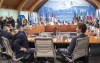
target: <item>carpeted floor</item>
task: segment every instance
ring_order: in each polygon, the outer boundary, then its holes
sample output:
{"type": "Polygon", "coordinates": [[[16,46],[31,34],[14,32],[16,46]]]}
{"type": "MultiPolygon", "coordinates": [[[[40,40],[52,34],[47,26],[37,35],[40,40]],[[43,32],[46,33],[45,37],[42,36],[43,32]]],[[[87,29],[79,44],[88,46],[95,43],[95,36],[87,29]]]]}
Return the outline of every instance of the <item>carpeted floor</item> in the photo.
{"type": "MultiPolygon", "coordinates": [[[[100,44],[94,44],[90,46],[89,61],[88,63],[100,63],[100,44]]],[[[63,59],[60,57],[58,57],[58,54],[57,56],[58,58],[57,58],[55,63],[69,63],[67,62],[63,59]]],[[[0,63],[9,63],[6,61],[1,61],[0,59],[0,63]]],[[[14,61],[13,63],[15,63],[14,61]]]]}

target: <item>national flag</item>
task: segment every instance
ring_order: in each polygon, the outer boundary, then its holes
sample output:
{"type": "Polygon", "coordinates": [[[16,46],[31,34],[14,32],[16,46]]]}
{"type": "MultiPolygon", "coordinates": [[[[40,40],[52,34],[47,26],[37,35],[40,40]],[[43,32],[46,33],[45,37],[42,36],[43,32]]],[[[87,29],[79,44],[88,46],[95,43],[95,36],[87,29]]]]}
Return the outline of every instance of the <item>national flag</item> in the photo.
{"type": "Polygon", "coordinates": [[[80,15],[80,19],[83,20],[83,16],[82,11],[84,9],[79,9],[81,10],[80,15]]]}
{"type": "Polygon", "coordinates": [[[83,16],[81,14],[80,19],[83,20],[83,16]]]}
{"type": "Polygon", "coordinates": [[[96,12],[94,15],[94,19],[96,19],[96,12]]]}
{"type": "Polygon", "coordinates": [[[48,18],[50,22],[51,16],[50,18],[50,13],[48,11],[48,18]]]}
{"type": "Polygon", "coordinates": [[[100,13],[98,9],[98,19],[100,19],[100,13]]]}
{"type": "Polygon", "coordinates": [[[46,19],[44,19],[48,22],[49,21],[48,17],[48,13],[46,13],[46,19]]]}
{"type": "Polygon", "coordinates": [[[86,21],[89,21],[89,14],[87,10],[86,14],[87,12],[86,17],[86,21]]]}
{"type": "Polygon", "coordinates": [[[51,18],[53,22],[54,20],[54,14],[52,9],[52,13],[50,14],[52,14],[52,18],[51,18]]]}
{"type": "Polygon", "coordinates": [[[28,21],[31,25],[32,23],[32,16],[30,12],[28,15],[28,21]]]}
{"type": "Polygon", "coordinates": [[[44,22],[45,16],[45,9],[43,7],[42,12],[42,18],[44,22]]]}
{"type": "Polygon", "coordinates": [[[56,10],[54,13],[54,20],[56,23],[56,10]]]}
{"type": "Polygon", "coordinates": [[[40,15],[40,21],[43,21],[42,14],[41,12],[40,15]]]}
{"type": "Polygon", "coordinates": [[[76,19],[76,12],[74,10],[74,16],[76,19]]]}
{"type": "Polygon", "coordinates": [[[28,13],[28,21],[30,21],[30,13],[28,13]]]}
{"type": "Polygon", "coordinates": [[[84,13],[83,19],[85,20],[86,18],[87,11],[85,12],[84,13]]]}
{"type": "Polygon", "coordinates": [[[89,17],[90,22],[92,22],[92,11],[89,17]]]}

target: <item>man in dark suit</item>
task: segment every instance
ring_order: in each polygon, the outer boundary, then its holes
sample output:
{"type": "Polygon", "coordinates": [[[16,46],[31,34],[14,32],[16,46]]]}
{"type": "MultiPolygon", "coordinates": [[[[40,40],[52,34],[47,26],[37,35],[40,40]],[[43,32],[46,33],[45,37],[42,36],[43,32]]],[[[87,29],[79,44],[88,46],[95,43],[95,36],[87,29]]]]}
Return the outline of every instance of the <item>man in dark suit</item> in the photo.
{"type": "Polygon", "coordinates": [[[66,48],[61,48],[57,50],[59,54],[60,53],[63,53],[69,56],[71,56],[71,54],[72,54],[76,44],[76,40],[79,38],[82,38],[88,36],[86,35],[85,34],[85,33],[87,29],[86,24],[82,23],[78,23],[76,31],[77,31],[78,35],[79,36],[74,37],[71,41],[68,47],[67,46],[67,50],[66,48]]]}
{"type": "Polygon", "coordinates": [[[10,30],[11,28],[7,26],[6,25],[3,29],[2,34],[2,36],[8,39],[9,40],[13,40],[13,36],[14,38],[13,34],[11,34],[10,30]]]}
{"type": "Polygon", "coordinates": [[[97,18],[96,24],[95,22],[94,27],[99,28],[99,20],[97,18]]]}
{"type": "MultiPolygon", "coordinates": [[[[16,31],[16,33],[12,44],[13,48],[14,53],[15,51],[16,57],[17,58],[21,58],[22,56],[24,60],[26,57],[32,55],[30,56],[35,57],[33,56],[34,54],[34,49],[29,48],[29,46],[27,36],[29,30],[28,29],[30,28],[26,28],[26,29],[23,30],[25,31],[16,31]]],[[[30,58],[33,59],[34,59],[34,58],[30,58]]]]}
{"type": "Polygon", "coordinates": [[[2,49],[4,52],[5,50],[6,49],[2,46],[5,46],[3,45],[2,36],[8,39],[9,41],[10,47],[14,36],[12,35],[14,34],[10,33],[10,27],[5,26],[3,29],[3,30],[4,31],[0,30],[0,44],[3,48],[2,49]]]}
{"type": "Polygon", "coordinates": [[[8,24],[12,26],[14,29],[15,27],[15,21],[12,16],[8,18],[10,19],[9,20],[8,24]]]}
{"type": "Polygon", "coordinates": [[[0,36],[2,36],[6,38],[11,42],[12,41],[14,36],[12,36],[14,35],[10,33],[10,27],[5,26],[3,29],[3,32],[1,29],[0,33],[1,35],[0,36]]]}
{"type": "Polygon", "coordinates": [[[19,29],[22,25],[21,19],[17,19],[17,28],[19,29]]]}
{"type": "Polygon", "coordinates": [[[3,46],[2,37],[2,30],[0,30],[0,45],[3,46]]]}

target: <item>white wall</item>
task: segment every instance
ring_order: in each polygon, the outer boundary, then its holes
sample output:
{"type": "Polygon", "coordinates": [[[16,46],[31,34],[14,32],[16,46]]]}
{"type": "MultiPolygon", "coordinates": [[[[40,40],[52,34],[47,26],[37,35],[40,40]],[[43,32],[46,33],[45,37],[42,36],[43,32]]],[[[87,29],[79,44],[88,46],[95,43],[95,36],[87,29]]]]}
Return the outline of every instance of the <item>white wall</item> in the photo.
{"type": "Polygon", "coordinates": [[[10,9],[6,9],[2,8],[1,10],[0,8],[0,16],[3,16],[5,19],[6,15],[8,17],[14,16],[12,17],[16,20],[18,18],[18,14],[17,10],[10,9]]]}
{"type": "MultiPolygon", "coordinates": [[[[15,22],[18,18],[18,11],[17,10],[9,9],[1,8],[0,11],[0,16],[3,16],[5,20],[6,15],[7,17],[11,17],[12,16],[15,20],[15,22]]],[[[27,20],[28,20],[29,16],[34,22],[35,18],[37,19],[37,12],[33,12],[29,14],[29,11],[22,11],[21,10],[20,15],[24,15],[27,20]],[[31,14],[31,18],[30,16],[31,14]]]]}

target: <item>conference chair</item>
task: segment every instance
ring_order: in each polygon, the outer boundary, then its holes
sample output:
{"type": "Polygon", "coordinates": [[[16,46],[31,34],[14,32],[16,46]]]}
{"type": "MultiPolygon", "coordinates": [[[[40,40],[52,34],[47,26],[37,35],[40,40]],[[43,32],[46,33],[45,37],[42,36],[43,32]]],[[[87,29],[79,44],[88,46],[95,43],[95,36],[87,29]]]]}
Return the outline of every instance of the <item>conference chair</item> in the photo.
{"type": "MultiPolygon", "coordinates": [[[[75,48],[71,56],[69,57],[66,55],[62,53],[62,54],[65,58],[65,60],[69,61],[67,62],[75,63],[75,59],[76,60],[83,57],[87,59],[85,60],[88,60],[88,55],[89,43],[89,38],[87,37],[83,38],[81,38],[77,39],[75,48]]],[[[78,60],[78,62],[79,62],[79,61],[78,60]]]]}
{"type": "Polygon", "coordinates": [[[43,32],[42,31],[41,36],[46,37],[51,37],[51,32],[43,32]]]}
{"type": "Polygon", "coordinates": [[[15,62],[20,63],[20,60],[24,58],[23,57],[16,59],[16,55],[15,54],[11,48],[10,43],[9,45],[9,40],[7,38],[3,37],[2,36],[3,44],[3,45],[5,49],[4,53],[3,51],[2,53],[5,58],[5,61],[7,61],[7,63],[9,63],[13,62],[11,63],[15,62]]]}
{"type": "Polygon", "coordinates": [[[30,61],[28,60],[30,55],[28,55],[24,58],[25,57],[16,58],[16,56],[12,49],[11,48],[10,43],[9,45],[9,40],[7,38],[3,37],[2,36],[3,43],[5,50],[6,51],[2,52],[4,57],[5,57],[5,58],[7,62],[5,63],[16,63],[14,62],[20,63],[24,63],[30,61]]]}
{"type": "Polygon", "coordinates": [[[2,54],[2,48],[3,48],[0,44],[0,60],[2,60],[3,59],[2,54]]]}
{"type": "MultiPolygon", "coordinates": [[[[51,37],[36,37],[35,40],[35,47],[36,51],[34,57],[35,55],[36,60],[38,57],[42,57],[45,58],[43,57],[48,58],[54,58],[54,62],[55,62],[56,56],[55,49],[54,48],[53,41],[51,37]]],[[[48,61],[45,62],[48,63],[48,61]]]]}

